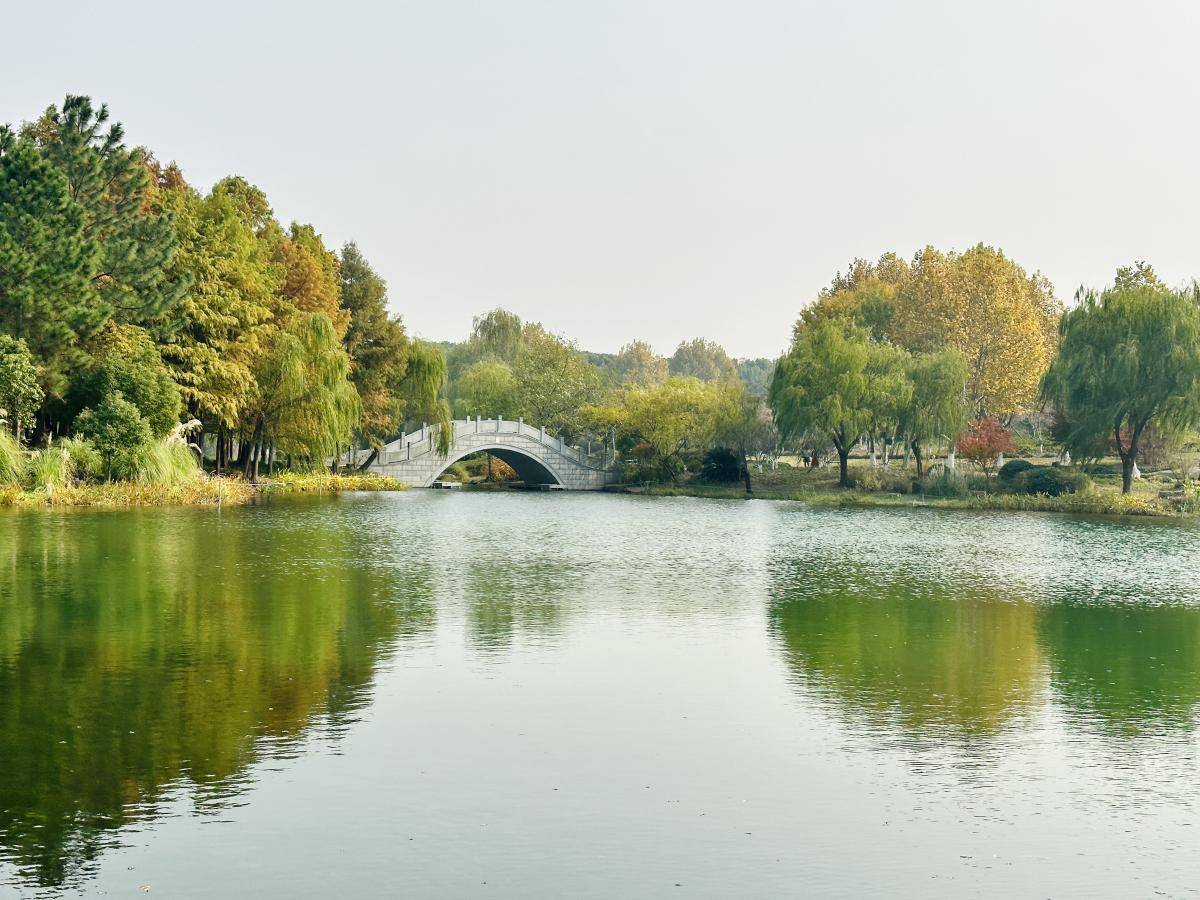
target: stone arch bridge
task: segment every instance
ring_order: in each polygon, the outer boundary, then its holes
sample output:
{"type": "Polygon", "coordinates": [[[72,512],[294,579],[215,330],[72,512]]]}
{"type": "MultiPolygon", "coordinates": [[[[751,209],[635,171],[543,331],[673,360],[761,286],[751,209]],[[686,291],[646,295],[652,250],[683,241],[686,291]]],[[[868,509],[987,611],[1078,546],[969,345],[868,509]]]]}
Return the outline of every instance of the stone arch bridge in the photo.
{"type": "Polygon", "coordinates": [[[545,429],[529,425],[519,420],[469,418],[452,422],[453,438],[449,454],[443,456],[437,449],[439,426],[427,426],[390,442],[383,448],[367,471],[388,476],[415,487],[430,487],[447,468],[465,456],[481,451],[487,451],[511,466],[527,486],[557,486],[569,490],[598,490],[617,481],[614,456],[604,451],[594,454],[545,433],[545,429]]]}

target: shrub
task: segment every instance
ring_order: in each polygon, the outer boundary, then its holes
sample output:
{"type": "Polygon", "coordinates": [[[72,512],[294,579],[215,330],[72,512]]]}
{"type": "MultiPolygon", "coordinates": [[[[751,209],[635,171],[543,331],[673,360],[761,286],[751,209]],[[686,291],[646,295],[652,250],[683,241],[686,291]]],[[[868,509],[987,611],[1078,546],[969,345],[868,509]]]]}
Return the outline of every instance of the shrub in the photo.
{"type": "Polygon", "coordinates": [[[1043,495],[1055,497],[1065,494],[1084,493],[1090,489],[1090,482],[1085,475],[1058,467],[1035,467],[1020,474],[1015,481],[1015,486],[1023,493],[1033,495],[1043,495]]]}
{"type": "Polygon", "coordinates": [[[133,404],[124,399],[119,391],[104,397],[96,407],[83,410],[76,420],[76,429],[85,437],[89,439],[104,461],[105,475],[110,479],[114,478],[131,480],[137,477],[139,465],[151,440],[151,429],[133,404]]]}
{"type": "Polygon", "coordinates": [[[851,476],[852,486],[860,491],[897,493],[906,494],[912,491],[913,481],[910,475],[872,467],[855,471],[851,476]]]}
{"type": "Polygon", "coordinates": [[[467,482],[472,478],[467,464],[460,460],[456,462],[446,469],[441,476],[442,480],[450,480],[463,482],[467,482]]]}
{"type": "Polygon", "coordinates": [[[956,449],[961,456],[977,465],[986,477],[990,477],[1000,453],[1011,453],[1015,451],[1011,433],[1000,425],[995,419],[985,418],[972,420],[969,430],[957,439],[956,449]]]}
{"type": "Polygon", "coordinates": [[[17,486],[23,482],[25,478],[28,464],[28,458],[15,437],[5,429],[0,428],[0,485],[7,486],[17,486]]]}
{"type": "Polygon", "coordinates": [[[62,440],[59,445],[70,457],[73,477],[80,480],[100,479],[104,473],[104,463],[100,454],[89,441],[81,437],[73,437],[62,440]]]}
{"type": "Polygon", "coordinates": [[[741,479],[741,458],[731,450],[723,447],[712,448],[704,457],[700,469],[700,478],[705,481],[716,483],[732,483],[741,479]]]}
{"type": "Polygon", "coordinates": [[[1025,459],[1016,458],[1008,461],[999,469],[998,475],[1001,480],[1007,482],[1011,482],[1019,476],[1022,472],[1035,468],[1034,464],[1025,459]]]}
{"type": "Polygon", "coordinates": [[[942,469],[935,474],[928,475],[922,485],[923,493],[929,496],[944,498],[959,498],[968,496],[970,487],[967,479],[958,473],[942,467],[942,469]]]}

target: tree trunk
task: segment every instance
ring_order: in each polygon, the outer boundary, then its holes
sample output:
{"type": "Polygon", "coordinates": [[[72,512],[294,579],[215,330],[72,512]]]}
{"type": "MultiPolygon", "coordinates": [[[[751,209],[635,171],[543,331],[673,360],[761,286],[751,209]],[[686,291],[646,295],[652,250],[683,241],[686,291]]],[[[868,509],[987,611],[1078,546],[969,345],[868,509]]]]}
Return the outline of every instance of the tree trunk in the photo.
{"type": "Polygon", "coordinates": [[[372,449],[366,459],[357,469],[358,472],[365,472],[375,462],[379,454],[379,449],[372,449]]]}
{"type": "Polygon", "coordinates": [[[924,472],[923,461],[920,445],[917,441],[912,441],[910,445],[916,465],[916,472],[917,480],[922,480],[924,472]]]}
{"type": "Polygon", "coordinates": [[[1131,493],[1133,479],[1137,473],[1136,466],[1136,459],[1139,439],[1144,423],[1132,429],[1129,449],[1124,448],[1121,442],[1119,423],[1114,429],[1114,438],[1119,456],[1122,463],[1122,493],[1127,494],[1131,493]]]}
{"type": "Polygon", "coordinates": [[[740,456],[742,472],[743,476],[746,493],[748,494],[752,493],[752,479],[745,451],[743,450],[740,456]]]}
{"type": "Polygon", "coordinates": [[[238,463],[243,467],[243,477],[249,480],[253,472],[254,480],[257,480],[257,468],[255,464],[255,450],[262,437],[263,426],[261,418],[256,424],[250,440],[242,443],[240,450],[238,463]]]}
{"type": "Polygon", "coordinates": [[[848,465],[849,447],[844,448],[838,445],[837,450],[839,461],[839,472],[840,470],[839,483],[842,488],[850,488],[850,483],[848,473],[848,465]]]}

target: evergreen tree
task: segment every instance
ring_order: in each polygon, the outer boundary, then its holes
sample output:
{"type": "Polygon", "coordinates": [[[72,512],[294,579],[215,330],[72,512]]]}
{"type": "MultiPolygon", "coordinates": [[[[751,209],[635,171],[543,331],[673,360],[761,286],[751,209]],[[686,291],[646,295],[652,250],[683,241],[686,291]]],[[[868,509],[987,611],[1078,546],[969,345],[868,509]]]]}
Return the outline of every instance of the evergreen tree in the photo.
{"type": "Polygon", "coordinates": [[[373,269],[354,243],[348,243],[342,250],[340,270],[342,307],[350,318],[343,342],[351,360],[350,378],[360,397],[362,415],[358,430],[369,446],[379,448],[401,428],[404,410],[404,381],[409,361],[409,342],[400,318],[388,315],[386,283],[373,269]]]}
{"type": "Polygon", "coordinates": [[[105,315],[94,327],[98,328],[109,316],[125,322],[142,322],[164,311],[180,298],[187,285],[186,280],[173,280],[169,264],[176,245],[170,214],[149,212],[147,208],[150,175],[144,150],[126,148],[121,123],[108,124],[109,114],[106,104],[95,109],[87,96],[67,95],[60,110],[51,105],[38,120],[25,126],[22,133],[37,144],[46,160],[65,176],[69,198],[83,215],[82,236],[96,242],[100,252],[88,257],[90,284],[105,315]]]}
{"type": "Polygon", "coordinates": [[[66,177],[39,154],[31,140],[17,138],[8,128],[0,128],[0,328],[23,340],[43,370],[44,384],[52,394],[60,395],[67,387],[64,374],[79,338],[96,332],[108,317],[108,311],[92,287],[91,277],[101,253],[96,241],[85,233],[83,210],[71,200],[66,177]]]}

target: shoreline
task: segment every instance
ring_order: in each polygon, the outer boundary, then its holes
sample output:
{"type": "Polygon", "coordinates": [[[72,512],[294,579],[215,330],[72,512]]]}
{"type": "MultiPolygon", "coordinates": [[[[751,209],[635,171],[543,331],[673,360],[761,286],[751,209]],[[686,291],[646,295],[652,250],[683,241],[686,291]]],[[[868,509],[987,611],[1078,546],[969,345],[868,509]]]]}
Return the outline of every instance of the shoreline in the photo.
{"type": "MultiPolygon", "coordinates": [[[[1127,495],[1106,491],[1053,496],[979,492],[969,497],[948,497],[827,487],[809,490],[763,486],[748,494],[741,485],[687,483],[675,485],[615,485],[604,489],[604,493],[662,497],[691,497],[700,499],[785,501],[840,508],[917,508],[943,510],[1039,512],[1096,515],[1124,518],[1191,520],[1199,518],[1196,513],[1172,507],[1145,493],[1127,495]]],[[[169,486],[123,482],[110,482],[62,487],[52,492],[0,487],[0,508],[26,509],[77,508],[221,507],[249,505],[272,495],[314,495],[364,491],[393,492],[409,490],[410,485],[379,475],[283,472],[257,483],[246,482],[239,476],[211,476],[188,484],[169,486]]],[[[482,492],[515,490],[508,486],[465,483],[465,490],[482,492]]]]}
{"type": "Polygon", "coordinates": [[[609,492],[648,496],[682,496],[710,499],[790,501],[845,508],[922,508],[942,510],[1041,512],[1099,515],[1127,518],[1197,519],[1197,514],[1168,507],[1156,499],[1143,494],[1124,495],[1108,492],[1095,492],[1084,494],[1065,494],[1060,496],[1012,494],[978,494],[963,498],[897,493],[873,492],[837,488],[807,491],[764,488],[747,493],[742,487],[698,484],[647,486],[613,486],[609,492]]]}
{"type": "Polygon", "coordinates": [[[160,507],[215,507],[248,505],[269,494],[317,494],[350,491],[404,491],[410,486],[389,478],[377,475],[283,472],[266,481],[250,483],[237,476],[211,476],[178,485],[161,485],[119,481],[61,487],[51,490],[24,490],[13,487],[0,488],[0,508],[45,509],[69,507],[110,509],[160,507]]]}

